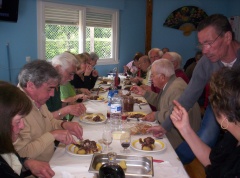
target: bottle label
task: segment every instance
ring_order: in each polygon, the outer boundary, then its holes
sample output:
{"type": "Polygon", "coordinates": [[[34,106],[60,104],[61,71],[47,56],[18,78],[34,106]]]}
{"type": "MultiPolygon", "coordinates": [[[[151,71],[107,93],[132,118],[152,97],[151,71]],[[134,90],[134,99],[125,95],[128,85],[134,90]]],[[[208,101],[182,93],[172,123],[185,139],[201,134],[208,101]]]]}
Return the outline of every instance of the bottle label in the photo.
{"type": "Polygon", "coordinates": [[[121,113],[122,108],[121,104],[111,104],[111,113],[121,113]]]}

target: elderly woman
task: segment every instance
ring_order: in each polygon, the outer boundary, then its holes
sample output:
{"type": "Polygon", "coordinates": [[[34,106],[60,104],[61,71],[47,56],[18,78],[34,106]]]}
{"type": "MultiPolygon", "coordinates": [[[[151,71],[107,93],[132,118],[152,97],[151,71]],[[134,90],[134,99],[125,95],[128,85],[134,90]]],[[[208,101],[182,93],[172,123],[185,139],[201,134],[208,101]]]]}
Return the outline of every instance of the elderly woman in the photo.
{"type": "Polygon", "coordinates": [[[240,92],[239,88],[240,82],[240,72],[239,68],[223,68],[213,75],[210,82],[211,93],[210,98],[210,102],[218,123],[220,124],[221,128],[225,130],[224,134],[222,138],[215,147],[211,149],[209,146],[202,142],[193,130],[189,124],[189,118],[187,113],[185,109],[176,101],[174,101],[175,106],[173,111],[170,117],[171,117],[173,123],[187,142],[195,155],[199,160],[206,168],[206,173],[207,177],[216,178],[226,177],[230,178],[236,177],[240,177],[240,111],[240,92]]]}
{"type": "Polygon", "coordinates": [[[54,176],[54,172],[51,169],[48,163],[26,158],[20,158],[14,148],[13,144],[17,141],[19,134],[20,130],[24,128],[23,117],[29,113],[32,108],[32,104],[28,97],[18,88],[4,81],[0,81],[0,141],[0,177],[5,178],[10,177],[15,178],[20,177],[24,177],[24,173],[22,170],[23,168],[28,169],[37,177],[44,177],[48,178],[54,176]]]}
{"type": "Polygon", "coordinates": [[[91,80],[91,72],[93,71],[93,67],[89,64],[88,65],[89,56],[83,53],[76,55],[76,57],[79,63],[79,65],[77,68],[76,74],[74,75],[74,79],[71,81],[70,82],[74,87],[77,91],[88,95],[89,93],[90,95],[90,89],[92,89],[94,87],[95,83],[95,81],[91,80]]]}

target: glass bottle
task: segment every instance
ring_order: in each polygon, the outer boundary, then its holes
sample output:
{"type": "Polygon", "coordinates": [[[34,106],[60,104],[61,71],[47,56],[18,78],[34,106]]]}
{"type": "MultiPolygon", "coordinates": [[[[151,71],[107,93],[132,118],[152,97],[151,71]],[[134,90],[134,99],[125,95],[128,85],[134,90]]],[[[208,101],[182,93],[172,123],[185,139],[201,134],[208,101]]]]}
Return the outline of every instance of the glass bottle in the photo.
{"type": "Polygon", "coordinates": [[[125,178],[125,174],[123,170],[116,162],[116,158],[117,154],[114,152],[110,152],[107,154],[108,158],[108,162],[102,165],[100,169],[99,170],[99,178],[125,178]]]}

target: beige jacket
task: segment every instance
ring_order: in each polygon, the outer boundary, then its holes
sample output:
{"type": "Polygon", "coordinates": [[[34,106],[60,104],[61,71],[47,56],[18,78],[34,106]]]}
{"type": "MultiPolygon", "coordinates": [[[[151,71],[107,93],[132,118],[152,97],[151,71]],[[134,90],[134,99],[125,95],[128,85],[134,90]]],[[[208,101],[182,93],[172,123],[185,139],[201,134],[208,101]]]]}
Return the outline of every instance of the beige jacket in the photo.
{"type": "Polygon", "coordinates": [[[47,104],[42,105],[38,110],[32,100],[33,107],[32,111],[24,118],[24,122],[25,126],[23,130],[21,130],[19,139],[14,143],[14,147],[21,157],[28,157],[33,158],[37,160],[43,161],[47,161],[48,162],[51,158],[54,152],[54,143],[55,139],[51,133],[49,132],[58,129],[62,129],[61,126],[62,121],[60,120],[56,120],[48,109],[46,105],[47,104]]]}
{"type": "MultiPolygon", "coordinates": [[[[182,78],[178,78],[174,75],[172,76],[171,76],[163,91],[158,94],[150,91],[147,91],[145,95],[144,96],[147,101],[152,105],[156,107],[157,109],[155,116],[155,119],[161,124],[171,113],[173,106],[172,101],[178,99],[181,95],[187,86],[185,82],[182,78]]],[[[201,117],[200,108],[198,104],[199,103],[195,103],[193,107],[188,112],[189,116],[190,124],[194,131],[197,131],[200,127],[201,117]]],[[[174,149],[183,141],[183,138],[175,127],[172,127],[171,129],[166,135],[168,138],[174,149]]]]}

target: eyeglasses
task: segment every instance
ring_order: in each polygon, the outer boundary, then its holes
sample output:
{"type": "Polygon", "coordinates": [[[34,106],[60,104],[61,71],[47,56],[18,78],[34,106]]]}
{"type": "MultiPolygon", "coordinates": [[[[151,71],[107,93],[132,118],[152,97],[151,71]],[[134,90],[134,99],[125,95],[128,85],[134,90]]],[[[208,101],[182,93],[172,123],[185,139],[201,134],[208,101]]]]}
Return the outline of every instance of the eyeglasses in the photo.
{"type": "Polygon", "coordinates": [[[208,49],[212,47],[212,46],[217,40],[221,35],[223,32],[223,30],[212,42],[202,43],[204,44],[199,44],[197,47],[202,50],[204,48],[208,49]]]}

